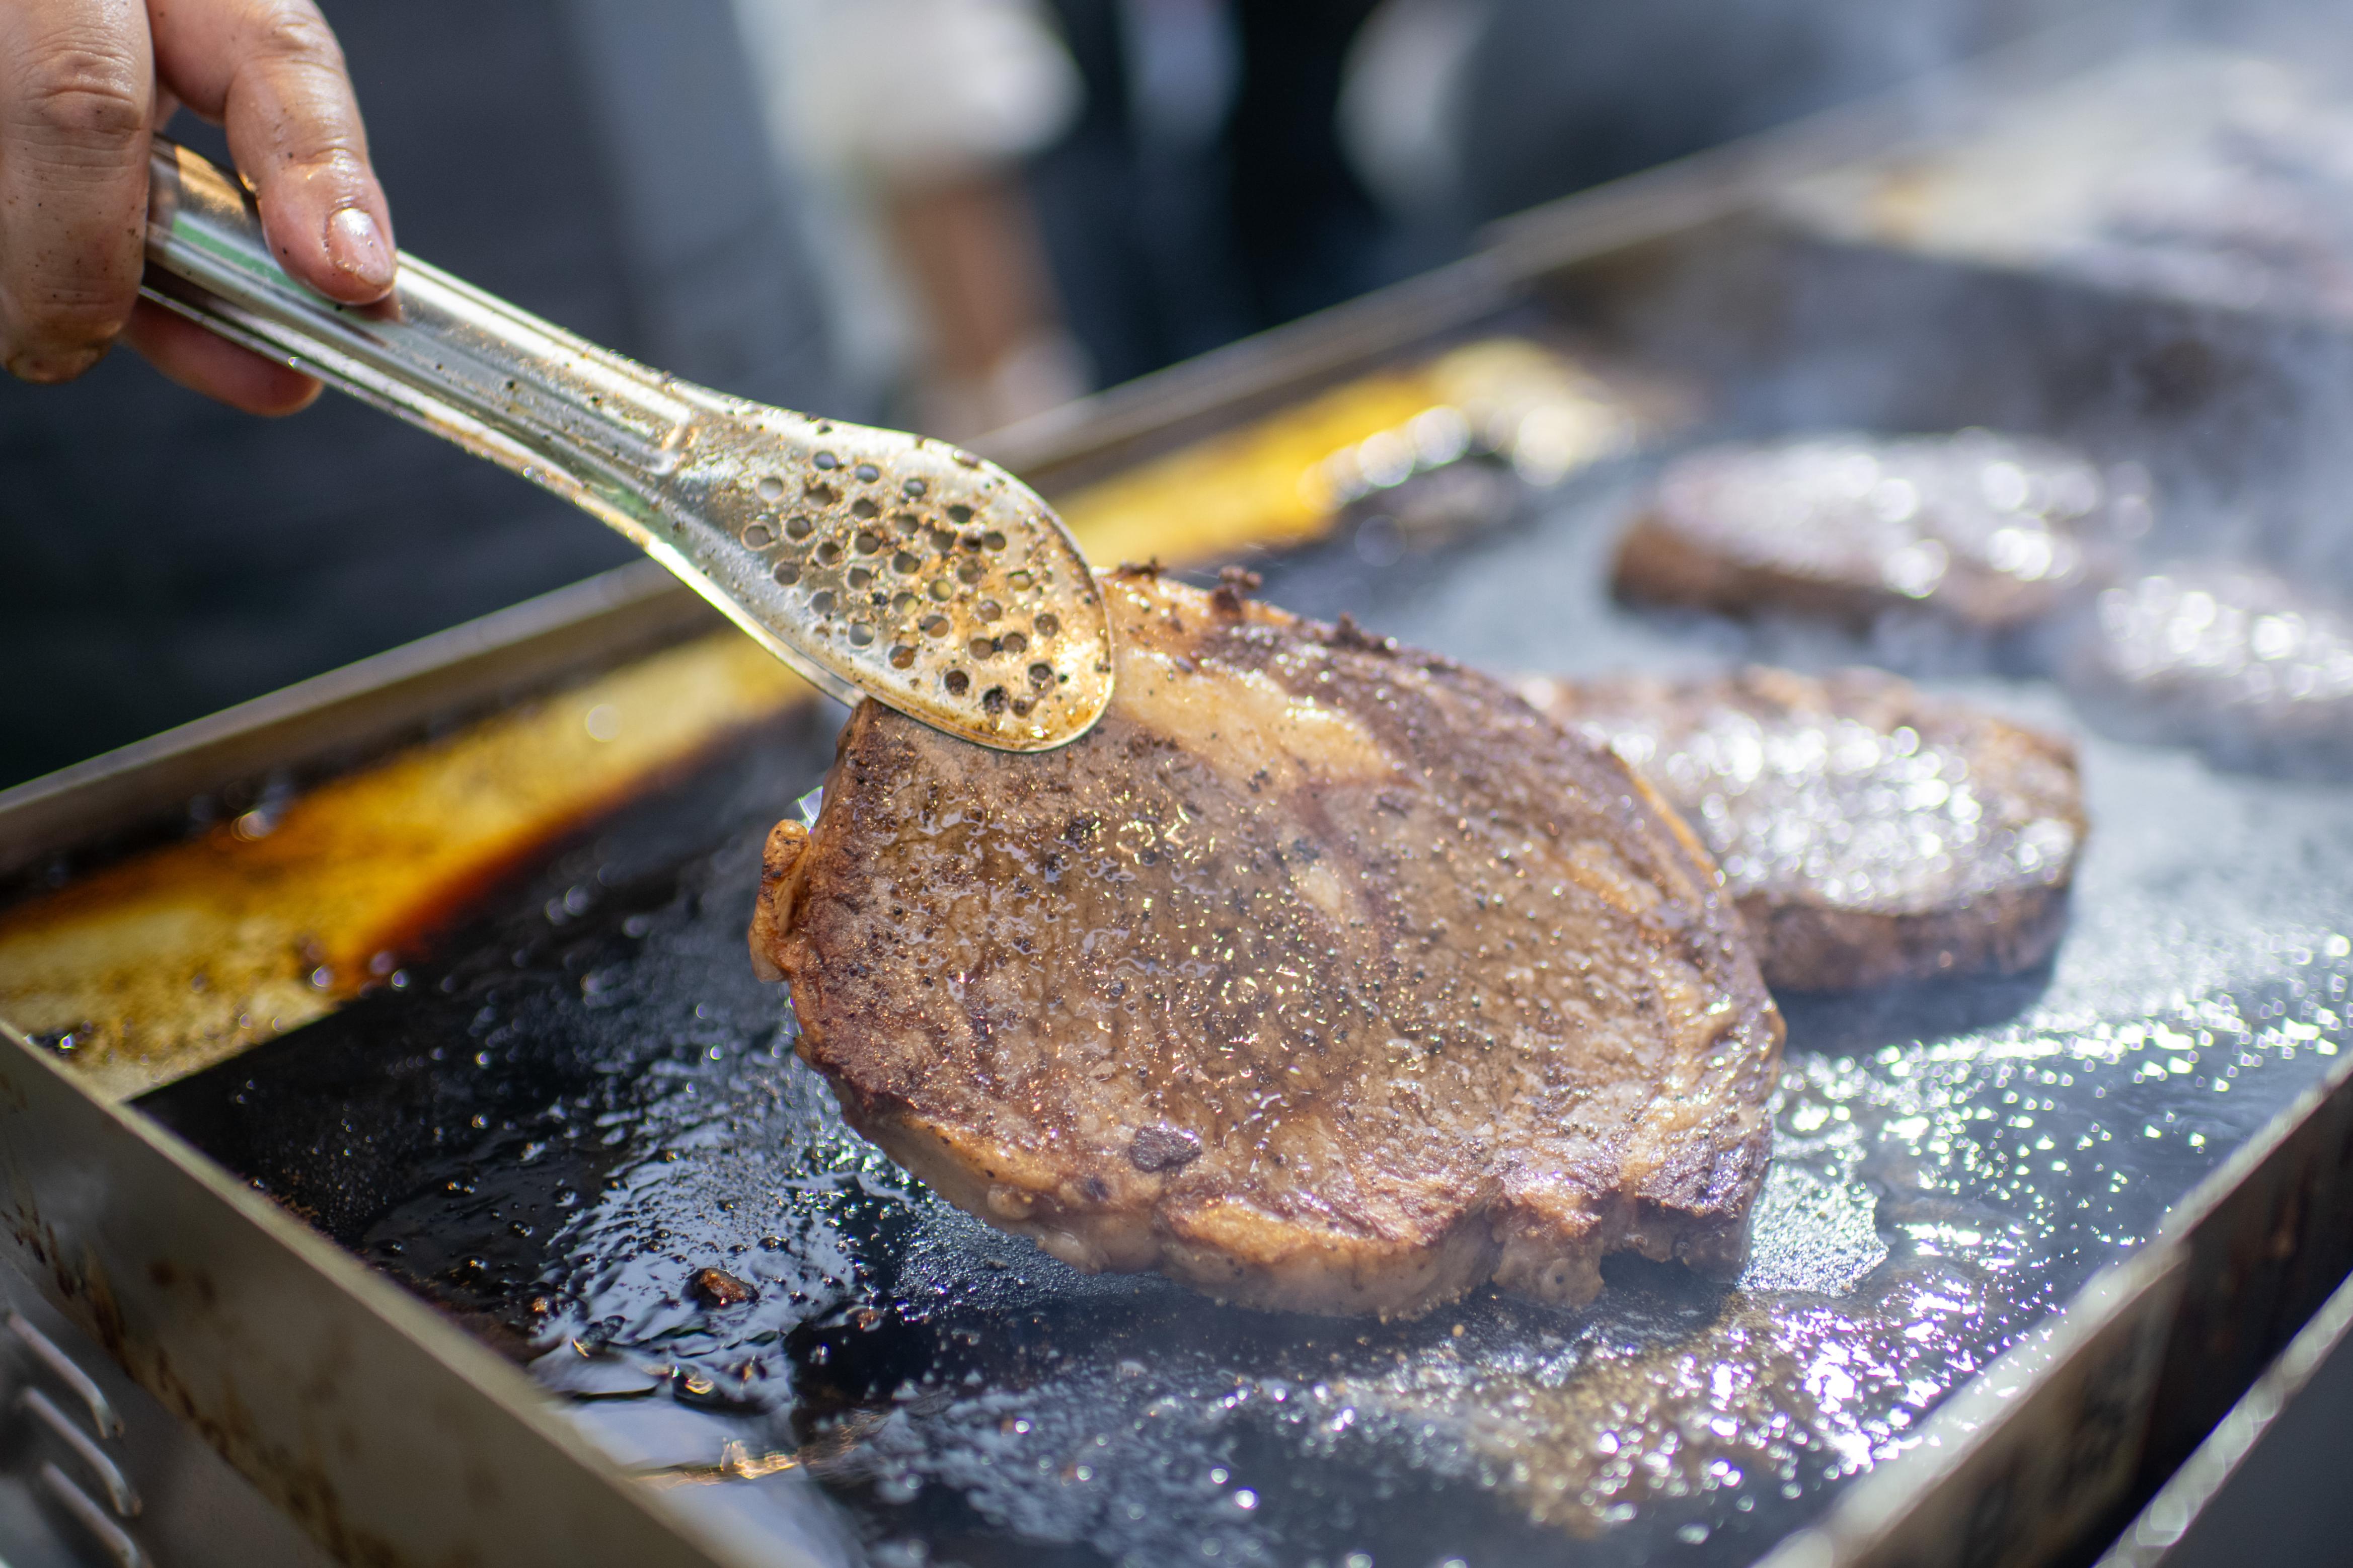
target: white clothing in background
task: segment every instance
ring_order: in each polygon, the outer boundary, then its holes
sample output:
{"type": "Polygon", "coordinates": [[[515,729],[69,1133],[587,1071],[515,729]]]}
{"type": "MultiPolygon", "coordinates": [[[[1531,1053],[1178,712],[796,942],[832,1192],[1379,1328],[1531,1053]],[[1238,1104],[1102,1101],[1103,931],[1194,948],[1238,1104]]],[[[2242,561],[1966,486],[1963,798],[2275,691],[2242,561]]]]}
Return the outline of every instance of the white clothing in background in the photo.
{"type": "Polygon", "coordinates": [[[1461,103],[1470,59],[1491,17],[1489,0],[1385,0],[1367,19],[1346,56],[1336,121],[1341,146],[1353,170],[1390,215],[1410,221],[1443,213],[1456,190],[1461,171],[1461,103]]]}
{"type": "Polygon", "coordinates": [[[846,380],[878,394],[904,387],[923,356],[921,312],[882,230],[879,203],[882,194],[1005,168],[1051,144],[1070,127],[1082,106],[1084,84],[1041,5],[1029,0],[733,0],[778,154],[799,173],[813,208],[812,247],[835,327],[834,344],[846,380]]]}
{"type": "Polygon", "coordinates": [[[736,0],[761,58],[755,61],[804,159],[830,171],[904,184],[955,176],[1018,161],[1049,145],[1067,129],[1080,110],[1083,89],[1079,75],[1041,7],[1025,0],[736,0]]]}

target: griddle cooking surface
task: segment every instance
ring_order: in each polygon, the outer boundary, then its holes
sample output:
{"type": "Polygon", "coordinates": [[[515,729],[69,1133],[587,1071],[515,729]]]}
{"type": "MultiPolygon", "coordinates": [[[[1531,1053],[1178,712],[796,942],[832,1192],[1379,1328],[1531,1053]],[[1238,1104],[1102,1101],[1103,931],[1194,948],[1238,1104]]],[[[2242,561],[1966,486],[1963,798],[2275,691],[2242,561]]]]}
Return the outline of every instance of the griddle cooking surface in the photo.
{"type": "MultiPolygon", "coordinates": [[[[1923,1413],[2062,1304],[2327,1066],[2353,958],[2353,795],[2212,773],[2184,753],[2084,741],[2093,831],[2067,941],[2046,974],[1794,1005],[1777,1154],[1748,1276],[1724,1290],[1670,1268],[1618,1259],[1595,1306],[1562,1312],[1486,1294],[1409,1325],[1294,1318],[1223,1308],[1152,1278],[1086,1278],[940,1204],[844,1128],[824,1087],[793,1058],[781,990],[753,981],[743,945],[762,837],[823,768],[822,736],[767,736],[617,817],[494,905],[409,983],[142,1102],[164,1121],[522,1361],[623,1460],[695,1483],[723,1464],[766,1479],[708,1483],[687,1500],[782,1527],[814,1483],[882,1563],[1745,1563],[1823,1509],[1850,1478],[1905,1448],[1923,1413]],[[756,1300],[715,1308],[691,1280],[712,1268],[751,1285],[756,1300]]],[[[1369,626],[1502,670],[1686,667],[1757,654],[1814,667],[1873,657],[1967,677],[1940,682],[2035,719],[2064,721],[2054,693],[1927,634],[1866,647],[1825,636],[1633,618],[1606,602],[1602,555],[1629,500],[1624,473],[1561,490],[1483,538],[1415,555],[1378,531],[1270,565],[1267,596],[1310,614],[1351,610],[1369,626]]]]}

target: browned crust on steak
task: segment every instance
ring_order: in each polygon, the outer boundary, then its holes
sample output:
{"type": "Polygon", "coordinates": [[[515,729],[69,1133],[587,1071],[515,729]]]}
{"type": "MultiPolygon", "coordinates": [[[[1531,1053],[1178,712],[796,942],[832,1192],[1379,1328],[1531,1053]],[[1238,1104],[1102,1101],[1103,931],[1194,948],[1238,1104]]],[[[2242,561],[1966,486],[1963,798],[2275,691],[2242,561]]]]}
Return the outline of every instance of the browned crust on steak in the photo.
{"type": "Polygon", "coordinates": [[[1159,1269],[1221,1298],[1267,1308],[1415,1314],[1487,1280],[1556,1302],[1589,1299],[1603,1253],[1627,1248],[1728,1278],[1745,1258],[1749,1210],[1767,1165],[1781,1027],[1712,868],[1676,822],[1605,748],[1569,737],[1497,683],[1434,658],[1147,577],[1108,580],[1119,646],[1118,696],[1092,732],[1057,752],[1016,757],[947,738],[869,702],[852,715],[814,833],[776,830],[753,936],[759,960],[791,980],[805,1057],[834,1083],[849,1121],[951,1201],[1086,1269],[1159,1269]]]}
{"type": "Polygon", "coordinates": [[[1612,573],[1612,589],[1617,597],[1628,605],[1681,606],[1743,616],[1766,609],[1852,625],[1862,625],[1904,601],[1882,589],[1842,580],[1809,577],[1766,563],[1750,563],[1704,546],[1677,527],[1671,513],[1655,505],[1641,513],[1620,540],[1612,573]]]}
{"type": "Polygon", "coordinates": [[[2012,974],[2033,969],[2049,959],[2067,927],[2068,896],[2065,887],[2035,886],[2006,888],[1950,910],[1891,915],[1806,902],[1777,902],[1764,894],[1751,894],[1737,901],[1769,985],[1788,992],[1841,992],[1919,980],[2012,974]]]}
{"type": "Polygon", "coordinates": [[[1617,746],[1689,821],[1725,871],[1768,985],[1788,990],[1838,991],[1907,980],[2019,972],[2046,962],[2064,930],[2073,867],[2088,828],[2073,744],[1877,671],[1850,668],[1820,679],[1760,666],[1726,675],[1678,680],[1636,675],[1575,682],[1535,678],[1521,687],[1531,701],[1566,725],[1617,746]],[[1724,742],[1733,733],[1790,744],[1807,734],[1878,740],[1880,758],[1835,776],[1827,760],[1810,775],[1740,786],[1729,778],[1724,742]],[[1840,854],[1837,839],[1857,844],[1875,817],[1948,844],[1949,868],[1924,872],[1917,863],[1878,867],[1863,853],[1840,854]],[[1795,828],[1808,840],[1809,866],[1772,854],[1765,841],[1795,828]],[[1926,795],[1899,799],[1933,757],[1926,795]],[[1881,873],[1868,890],[1841,884],[1856,868],[1881,873]],[[1959,812],[1962,788],[1976,815],[1959,812]]]}

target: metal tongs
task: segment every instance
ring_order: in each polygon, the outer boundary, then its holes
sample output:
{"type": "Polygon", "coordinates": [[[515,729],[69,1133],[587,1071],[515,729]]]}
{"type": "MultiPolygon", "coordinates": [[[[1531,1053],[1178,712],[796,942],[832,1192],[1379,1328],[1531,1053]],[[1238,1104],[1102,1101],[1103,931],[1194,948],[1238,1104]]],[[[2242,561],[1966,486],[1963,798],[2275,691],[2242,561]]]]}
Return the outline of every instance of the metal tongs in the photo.
{"type": "Polygon", "coordinates": [[[948,733],[1014,752],[1048,750],[1084,734],[1106,707],[1113,687],[1112,636],[1103,593],[1069,531],[1034,491],[995,466],[940,441],[759,405],[677,380],[588,343],[404,253],[392,295],[372,307],[342,307],[292,281],[270,256],[254,203],[234,180],[190,151],[158,138],[152,160],[144,295],[237,343],[303,371],[534,481],[626,534],[818,688],[847,702],[865,694],[948,733]]]}

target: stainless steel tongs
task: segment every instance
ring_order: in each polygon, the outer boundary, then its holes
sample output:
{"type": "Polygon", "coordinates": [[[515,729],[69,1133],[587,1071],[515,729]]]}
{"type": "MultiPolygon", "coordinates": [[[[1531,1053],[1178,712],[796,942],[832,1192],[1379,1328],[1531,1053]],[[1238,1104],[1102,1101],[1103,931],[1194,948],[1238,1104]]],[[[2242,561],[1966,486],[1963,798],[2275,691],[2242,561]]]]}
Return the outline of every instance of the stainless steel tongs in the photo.
{"type": "Polygon", "coordinates": [[[1107,705],[1113,686],[1112,638],[1103,594],[1072,537],[1036,493],[997,467],[938,441],[762,406],[674,379],[591,344],[404,254],[392,296],[374,307],[342,307],[294,283],[270,257],[253,203],[236,183],[201,157],[159,138],[153,158],[143,294],[230,340],[300,369],[533,480],[628,536],[804,676],[845,702],[865,694],[945,731],[1006,750],[1047,750],[1082,735],[1107,705]]]}

